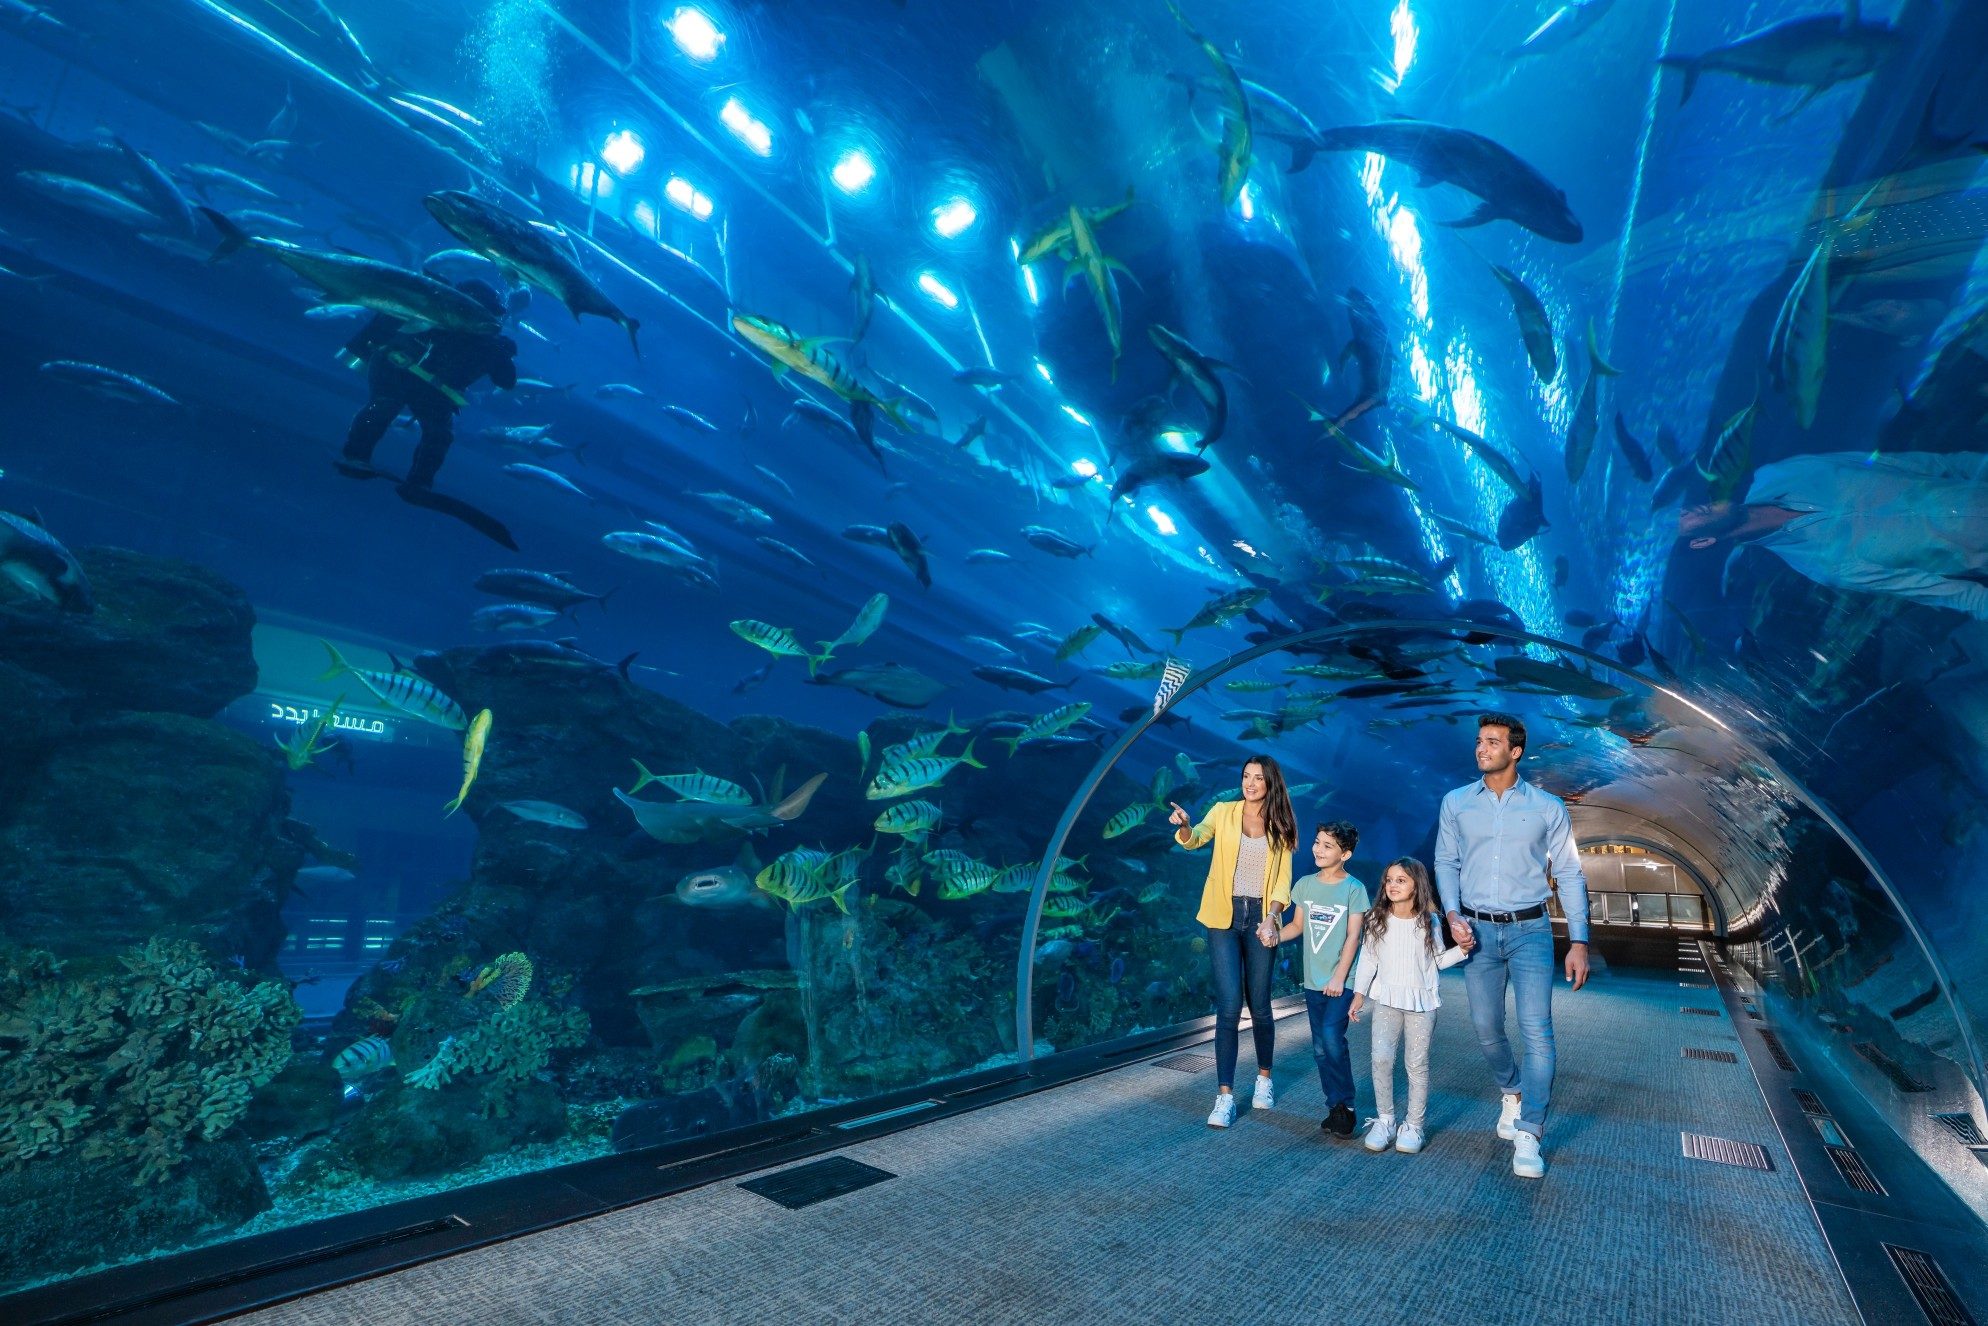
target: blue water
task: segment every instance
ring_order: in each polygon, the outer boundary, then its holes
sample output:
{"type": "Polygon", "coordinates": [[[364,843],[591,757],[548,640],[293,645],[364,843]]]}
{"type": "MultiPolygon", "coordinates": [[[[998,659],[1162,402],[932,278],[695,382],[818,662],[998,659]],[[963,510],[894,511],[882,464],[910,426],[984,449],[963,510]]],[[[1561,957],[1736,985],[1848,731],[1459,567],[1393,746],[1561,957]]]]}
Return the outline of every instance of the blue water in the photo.
{"type": "MultiPolygon", "coordinates": [[[[1611,920],[1675,908],[1743,941],[1801,1016],[1845,1028],[1977,1117],[1988,949],[1970,915],[1983,760],[1979,386],[1979,15],[1918,3],[1864,5],[1850,76],[1814,96],[1709,58],[1688,99],[1677,67],[1819,6],[1596,0],[1520,50],[1551,4],[1115,5],[477,0],[416,11],[369,0],[80,1],[0,10],[0,295],[0,507],[11,513],[0,681],[11,702],[0,853],[9,949],[0,1131],[23,1203],[82,1191],[70,1235],[23,1248],[3,1275],[14,1284],[863,1096],[1208,1014],[1201,858],[1168,848],[1169,805],[1204,812],[1256,753],[1280,762],[1302,842],[1326,819],[1360,826],[1355,875],[1430,848],[1439,796],[1469,778],[1477,712],[1512,711],[1532,730],[1524,772],[1568,802],[1611,920]],[[1680,514],[1778,480],[1777,462],[1838,452],[1855,459],[1818,518],[1694,551],[1680,514]],[[455,431],[431,491],[400,494],[418,430],[386,427],[369,482],[332,466],[368,397],[380,412],[417,399],[455,431]],[[975,758],[868,797],[887,748],[949,725],[935,753],[975,758]],[[476,587],[498,570],[550,573],[575,591],[494,631],[479,613],[531,595],[476,587]],[[130,1229],[113,1209],[133,1184],[164,1202],[199,1176],[208,1219],[130,1229]],[[444,192],[512,228],[508,242],[442,225],[444,192]],[[1511,285],[1544,314],[1553,372],[1529,360],[1511,285]],[[418,377],[460,353],[483,367],[452,401],[418,377]],[[141,1146],[129,1133],[168,1094],[192,1114],[141,1146]],[[1469,174],[1459,131],[1478,136],[1503,182],[1469,174]],[[1160,722],[1154,698],[1170,658],[1190,679],[1160,722]],[[466,724],[490,719],[463,806],[466,724]],[[1650,863],[1666,884],[1640,890],[1616,858],[1650,863]],[[184,1006],[128,993],[180,981],[184,1006]],[[357,295],[324,281],[372,261],[357,295]],[[617,792],[657,808],[646,832],[617,792]]],[[[1988,1206],[1977,1165],[1954,1184],[1988,1206]]]]}

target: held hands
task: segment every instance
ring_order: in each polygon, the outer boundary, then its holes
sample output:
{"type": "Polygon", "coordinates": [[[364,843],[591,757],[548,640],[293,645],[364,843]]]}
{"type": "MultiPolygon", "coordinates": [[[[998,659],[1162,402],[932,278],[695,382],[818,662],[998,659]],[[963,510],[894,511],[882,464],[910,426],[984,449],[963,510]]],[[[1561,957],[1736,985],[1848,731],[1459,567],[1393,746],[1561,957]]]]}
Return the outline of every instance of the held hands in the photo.
{"type": "Polygon", "coordinates": [[[1348,1017],[1350,1022],[1358,1022],[1366,1000],[1364,995],[1356,993],[1349,1009],[1348,1017]]]}
{"type": "Polygon", "coordinates": [[[1280,939],[1280,928],[1275,921],[1267,918],[1257,927],[1257,937],[1264,947],[1273,949],[1278,946],[1280,939]]]}
{"type": "Polygon", "coordinates": [[[1467,951],[1473,949],[1476,943],[1474,931],[1466,919],[1453,912],[1449,918],[1450,933],[1456,943],[1467,951]]]}
{"type": "Polygon", "coordinates": [[[1583,942],[1570,943],[1565,962],[1565,973],[1571,984],[1573,990],[1579,990],[1584,986],[1590,974],[1588,950],[1588,945],[1583,942]]]}

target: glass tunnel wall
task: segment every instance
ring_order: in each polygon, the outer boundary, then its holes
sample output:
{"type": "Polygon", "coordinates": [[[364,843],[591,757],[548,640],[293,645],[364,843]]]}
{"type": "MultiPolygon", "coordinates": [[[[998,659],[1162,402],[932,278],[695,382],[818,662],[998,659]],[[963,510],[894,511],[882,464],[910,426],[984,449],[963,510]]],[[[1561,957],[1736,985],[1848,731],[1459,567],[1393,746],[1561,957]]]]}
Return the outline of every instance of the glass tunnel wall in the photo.
{"type": "Polygon", "coordinates": [[[1569,11],[1444,0],[936,5],[360,0],[75,0],[0,14],[0,1202],[14,1216],[1,1289],[825,1107],[1207,1016],[1212,994],[1194,911],[1207,861],[1168,845],[1167,802],[1205,812],[1257,750],[1283,761],[1301,826],[1348,818],[1362,831],[1353,873],[1429,848],[1437,798],[1464,779],[1476,712],[1516,708],[1533,728],[1526,769],[1570,804],[1579,839],[1675,865],[1808,1055],[1835,1065],[1981,1211],[1988,1173],[1935,1115],[1980,1115],[1988,936],[1979,921],[1988,514],[1980,510],[1986,12],[1979,6],[1867,2],[1845,77],[1808,89],[1735,77],[1715,50],[1826,4],[1619,0],[1569,11]],[[1450,170],[1461,142],[1487,144],[1488,175],[1450,170]]]}

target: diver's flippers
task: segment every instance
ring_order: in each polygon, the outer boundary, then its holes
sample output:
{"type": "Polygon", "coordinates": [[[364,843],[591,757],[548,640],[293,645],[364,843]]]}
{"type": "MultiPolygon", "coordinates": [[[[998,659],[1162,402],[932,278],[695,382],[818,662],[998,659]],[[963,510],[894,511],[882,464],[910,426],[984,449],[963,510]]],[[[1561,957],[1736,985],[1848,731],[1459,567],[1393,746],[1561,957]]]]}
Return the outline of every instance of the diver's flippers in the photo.
{"type": "Polygon", "coordinates": [[[491,515],[461,500],[428,488],[401,483],[396,488],[398,495],[409,504],[439,512],[453,517],[510,551],[518,551],[518,546],[506,526],[491,515]]]}
{"type": "Polygon", "coordinates": [[[400,476],[392,472],[380,468],[368,461],[357,461],[341,455],[335,455],[332,462],[335,470],[346,477],[363,480],[367,479],[386,478],[400,482],[400,476]]]}

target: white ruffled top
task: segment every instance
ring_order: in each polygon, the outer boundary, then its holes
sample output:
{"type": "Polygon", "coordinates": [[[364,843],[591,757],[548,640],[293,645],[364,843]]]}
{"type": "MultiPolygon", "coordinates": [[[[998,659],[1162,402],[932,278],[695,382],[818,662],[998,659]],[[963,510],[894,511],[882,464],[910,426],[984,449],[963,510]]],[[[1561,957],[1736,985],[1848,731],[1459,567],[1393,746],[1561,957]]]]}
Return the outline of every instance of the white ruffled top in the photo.
{"type": "Polygon", "coordinates": [[[1378,943],[1369,935],[1363,938],[1354,976],[1353,989],[1371,1002],[1410,1012],[1432,1011],[1439,1008],[1437,958],[1428,951],[1420,920],[1389,915],[1384,938],[1378,943]]]}

